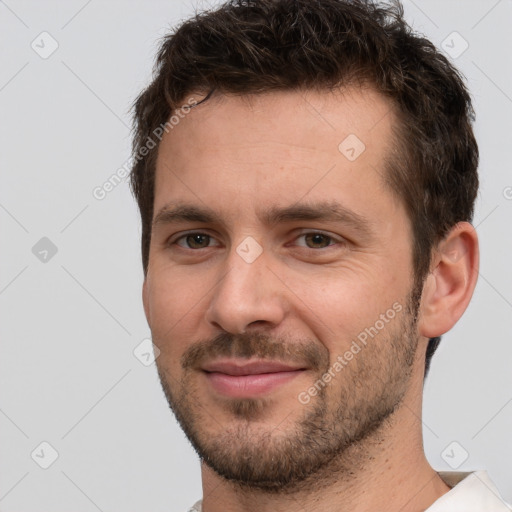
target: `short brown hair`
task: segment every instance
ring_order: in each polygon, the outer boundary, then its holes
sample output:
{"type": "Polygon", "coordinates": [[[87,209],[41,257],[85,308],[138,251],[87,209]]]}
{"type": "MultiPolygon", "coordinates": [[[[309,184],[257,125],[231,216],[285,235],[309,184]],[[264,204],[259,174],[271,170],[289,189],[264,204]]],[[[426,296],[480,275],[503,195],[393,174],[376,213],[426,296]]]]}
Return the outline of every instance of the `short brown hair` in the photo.
{"type": "MultiPolygon", "coordinates": [[[[159,126],[163,126],[191,92],[206,91],[222,93],[249,94],[277,90],[332,89],[354,83],[368,83],[392,101],[398,114],[399,124],[393,127],[395,147],[387,161],[385,178],[391,190],[403,201],[411,221],[414,235],[412,251],[417,290],[421,288],[430,266],[432,250],[457,222],[472,220],[478,185],[478,149],[472,129],[474,117],[470,96],[460,74],[429,40],[413,33],[403,17],[403,8],[398,0],[390,5],[364,0],[231,0],[212,10],[203,12],[186,21],[163,39],[157,58],[153,82],[138,96],[133,106],[134,118],[133,166],[131,174],[131,187],[139,205],[142,221],[142,256],[144,273],[147,273],[153,211],[155,166],[157,151],[140,152],[159,126]]],[[[431,358],[440,341],[440,337],[430,339],[426,354],[425,377],[428,372],[431,358]]]]}

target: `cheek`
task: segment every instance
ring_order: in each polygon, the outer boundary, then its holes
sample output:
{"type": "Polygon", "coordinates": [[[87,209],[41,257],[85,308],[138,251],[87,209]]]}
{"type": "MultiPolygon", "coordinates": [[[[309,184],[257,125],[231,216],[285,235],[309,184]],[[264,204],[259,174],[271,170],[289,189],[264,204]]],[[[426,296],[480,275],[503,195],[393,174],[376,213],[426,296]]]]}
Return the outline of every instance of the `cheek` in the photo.
{"type": "Polygon", "coordinates": [[[314,286],[304,284],[304,289],[296,292],[298,297],[302,298],[303,302],[296,302],[302,309],[297,313],[302,322],[313,328],[315,335],[332,353],[337,353],[349,342],[352,335],[367,323],[367,318],[372,316],[371,312],[374,306],[367,292],[367,288],[361,282],[350,285],[342,280],[331,279],[327,284],[314,286]]]}
{"type": "Polygon", "coordinates": [[[379,319],[381,314],[385,314],[397,301],[402,303],[405,292],[404,284],[389,269],[380,271],[375,267],[357,271],[345,269],[327,274],[323,272],[313,276],[295,275],[293,281],[295,312],[301,323],[306,324],[313,332],[315,337],[327,347],[334,358],[345,350],[358,335],[375,324],[379,319]]]}
{"type": "Polygon", "coordinates": [[[174,360],[186,349],[189,341],[197,338],[195,331],[199,324],[198,317],[204,309],[207,298],[204,293],[211,287],[204,284],[200,286],[199,278],[191,278],[175,272],[162,272],[154,276],[148,288],[148,297],[150,316],[150,326],[154,342],[159,348],[164,356],[171,356],[174,360]]]}

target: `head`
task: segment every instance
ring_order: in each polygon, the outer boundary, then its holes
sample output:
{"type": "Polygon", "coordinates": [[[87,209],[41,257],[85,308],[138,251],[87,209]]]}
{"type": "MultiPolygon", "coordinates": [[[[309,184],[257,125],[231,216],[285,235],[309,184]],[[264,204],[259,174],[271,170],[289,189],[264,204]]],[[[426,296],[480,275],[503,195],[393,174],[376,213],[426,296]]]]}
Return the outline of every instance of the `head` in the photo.
{"type": "Polygon", "coordinates": [[[130,181],[141,211],[145,309],[155,342],[162,354],[156,362],[165,393],[182,426],[203,459],[225,477],[266,488],[286,486],[306,476],[383,425],[403,399],[414,368],[420,360],[423,379],[442,336],[463,313],[475,285],[476,243],[467,226],[472,219],[478,184],[478,152],[471,125],[471,100],[459,73],[429,41],[412,33],[403,19],[401,5],[383,6],[366,1],[236,0],[188,20],[162,41],[152,82],[135,102],[134,164],[130,181]],[[230,358],[280,360],[294,369],[294,378],[267,394],[263,389],[254,396],[227,395],[211,361],[230,358]],[[233,454],[253,454],[248,435],[267,446],[272,457],[253,467],[243,457],[233,466],[233,454]],[[443,279],[469,282],[459,296],[443,303],[442,294],[451,287],[443,279]],[[469,268],[449,271],[465,259],[469,268]],[[308,245],[289,245],[299,239],[313,242],[308,245]],[[316,390],[296,398],[320,380],[316,390]],[[351,351],[350,363],[338,357],[351,351]]]}

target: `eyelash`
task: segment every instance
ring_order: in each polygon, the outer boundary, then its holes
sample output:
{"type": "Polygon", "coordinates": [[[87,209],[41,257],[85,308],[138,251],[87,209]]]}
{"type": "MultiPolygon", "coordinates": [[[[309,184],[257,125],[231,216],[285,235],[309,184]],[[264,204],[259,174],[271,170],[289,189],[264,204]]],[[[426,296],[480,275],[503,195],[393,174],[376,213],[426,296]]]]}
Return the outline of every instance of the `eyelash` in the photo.
{"type": "MultiPolygon", "coordinates": [[[[319,231],[307,231],[298,235],[295,240],[299,238],[304,237],[308,235],[320,235],[327,238],[331,241],[336,243],[330,243],[327,247],[315,248],[301,246],[302,248],[311,250],[312,251],[326,250],[327,248],[331,247],[337,243],[342,245],[347,242],[339,237],[339,239],[325,232],[319,231]]],[[[210,239],[214,239],[214,237],[207,233],[199,231],[191,231],[183,234],[173,240],[169,241],[167,245],[169,246],[178,245],[181,249],[193,251],[199,251],[202,249],[206,249],[210,248],[210,246],[197,249],[187,247],[183,247],[177,243],[177,242],[190,236],[197,235],[201,235],[209,237],[210,239]]]]}

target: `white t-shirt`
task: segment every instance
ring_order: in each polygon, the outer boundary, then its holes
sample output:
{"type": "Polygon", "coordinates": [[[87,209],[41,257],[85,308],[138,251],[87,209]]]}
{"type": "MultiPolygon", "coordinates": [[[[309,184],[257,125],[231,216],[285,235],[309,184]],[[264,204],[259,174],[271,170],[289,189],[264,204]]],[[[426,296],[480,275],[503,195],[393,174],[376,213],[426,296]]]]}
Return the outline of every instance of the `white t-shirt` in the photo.
{"type": "Polygon", "coordinates": [[[453,487],[450,491],[442,496],[431,505],[425,512],[508,512],[512,511],[512,506],[504,501],[496,487],[490,479],[485,470],[481,470],[470,472],[438,472],[439,475],[448,486],[453,487]]]}
{"type": "MultiPolygon", "coordinates": [[[[453,472],[439,471],[438,473],[441,478],[451,489],[432,504],[425,512],[512,512],[512,506],[504,501],[495,485],[491,481],[485,470],[480,470],[471,472],[453,472]]],[[[202,500],[199,500],[196,504],[191,507],[187,512],[202,512],[202,500]]]]}

